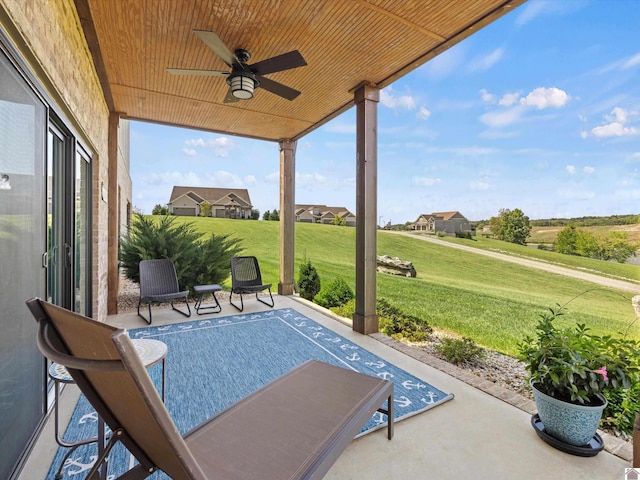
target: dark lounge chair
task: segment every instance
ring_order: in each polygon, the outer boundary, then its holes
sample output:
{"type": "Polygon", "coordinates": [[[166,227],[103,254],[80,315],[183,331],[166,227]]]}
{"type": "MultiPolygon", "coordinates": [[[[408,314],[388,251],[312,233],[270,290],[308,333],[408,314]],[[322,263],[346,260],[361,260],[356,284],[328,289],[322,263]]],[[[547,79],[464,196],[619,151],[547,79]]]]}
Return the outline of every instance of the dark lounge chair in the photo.
{"type": "Polygon", "coordinates": [[[170,259],[154,259],[150,260],[144,260],[139,263],[140,283],[140,295],[137,312],[150,325],[152,321],[151,304],[170,303],[173,310],[178,312],[187,317],[190,317],[191,313],[188,301],[188,291],[180,291],[174,264],[170,259]],[[184,300],[187,309],[187,313],[174,306],[174,301],[184,300]],[[140,313],[140,308],[143,303],[148,304],[148,319],[140,313]]]}
{"type": "Polygon", "coordinates": [[[94,480],[107,468],[109,451],[120,440],[140,463],[118,478],[122,480],[143,479],[159,469],[175,480],[252,479],[270,480],[322,478],[362,427],[377,410],[388,414],[387,437],[393,437],[393,385],[391,381],[369,376],[314,360],[310,360],[229,407],[183,436],[177,430],[126,330],[115,328],[35,298],[26,303],[39,324],[37,342],[42,353],[51,360],[65,366],[80,389],[112,431],[109,441],[86,478],[94,480]]]}
{"type": "Polygon", "coordinates": [[[256,256],[239,256],[231,258],[231,265],[232,287],[229,299],[231,304],[240,311],[243,311],[243,294],[248,294],[255,293],[257,300],[266,305],[273,308],[274,304],[274,300],[271,291],[272,284],[263,284],[260,269],[256,256]],[[260,298],[258,294],[264,290],[268,290],[270,299],[270,303],[260,298]],[[233,294],[240,295],[240,307],[233,302],[233,294]]]}

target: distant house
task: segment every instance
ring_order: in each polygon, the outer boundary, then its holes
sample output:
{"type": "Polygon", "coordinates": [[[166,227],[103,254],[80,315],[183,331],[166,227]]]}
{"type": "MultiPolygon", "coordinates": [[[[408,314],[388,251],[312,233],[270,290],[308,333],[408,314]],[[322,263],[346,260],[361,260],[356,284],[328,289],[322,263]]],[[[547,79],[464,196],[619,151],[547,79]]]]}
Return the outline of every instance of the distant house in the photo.
{"type": "Polygon", "coordinates": [[[345,219],[345,226],[356,226],[356,217],[349,210],[344,207],[331,207],[324,205],[305,205],[295,204],[295,216],[297,222],[316,223],[331,224],[336,216],[345,219]]]}
{"type": "Polygon", "coordinates": [[[450,212],[436,212],[429,214],[421,214],[414,223],[410,225],[411,229],[417,231],[422,231],[435,234],[439,232],[443,232],[448,235],[454,235],[461,232],[471,232],[471,226],[468,220],[458,211],[450,212]]]}
{"type": "Polygon", "coordinates": [[[247,189],[212,188],[200,187],[174,186],[170,199],[167,205],[170,214],[184,216],[199,216],[201,211],[201,204],[206,201],[211,204],[211,217],[219,218],[250,219],[252,207],[250,197],[247,189]]]}

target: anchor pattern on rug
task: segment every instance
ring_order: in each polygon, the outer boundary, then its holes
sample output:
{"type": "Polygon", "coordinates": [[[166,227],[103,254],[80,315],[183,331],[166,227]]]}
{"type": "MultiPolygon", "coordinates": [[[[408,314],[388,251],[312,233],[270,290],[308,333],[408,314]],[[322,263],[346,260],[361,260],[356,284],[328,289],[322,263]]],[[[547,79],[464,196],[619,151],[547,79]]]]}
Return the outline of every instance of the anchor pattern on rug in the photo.
{"type": "MultiPolygon", "coordinates": [[[[285,309],[286,314],[280,314],[282,320],[294,327],[302,334],[307,336],[320,343],[339,344],[339,351],[344,362],[354,369],[362,373],[373,374],[384,379],[393,380],[395,376],[389,365],[380,359],[368,360],[362,356],[361,352],[370,353],[341,336],[337,336],[334,332],[316,323],[292,310],[288,311],[285,309]]],[[[428,390],[426,384],[421,382],[417,379],[409,379],[394,383],[394,407],[401,417],[402,411],[412,409],[415,402],[424,405],[430,405],[435,403],[438,396],[436,392],[428,390]],[[421,391],[420,396],[415,395],[416,391],[421,391]]],[[[386,423],[386,415],[377,411],[373,418],[376,425],[382,425],[386,423]]]]}
{"type": "MultiPolygon", "coordinates": [[[[201,337],[212,337],[207,356],[223,346],[217,338],[225,338],[224,345],[227,354],[235,355],[236,333],[247,327],[243,339],[248,357],[256,367],[254,374],[262,370],[258,367],[263,358],[252,354],[256,338],[269,335],[274,331],[276,340],[269,340],[257,351],[265,353],[297,358],[293,363],[283,362],[287,369],[295,367],[295,362],[301,362],[313,358],[394,382],[394,410],[396,422],[429,409],[454,397],[431,386],[428,382],[421,380],[332,330],[292,309],[277,309],[267,312],[240,314],[220,318],[212,317],[188,322],[134,329],[129,332],[132,338],[152,338],[163,341],[169,346],[167,389],[167,407],[180,430],[185,432],[215,412],[209,411],[204,418],[188,415],[200,409],[175,409],[179,402],[174,398],[183,397],[185,385],[178,393],[171,384],[176,378],[171,376],[175,361],[171,359],[174,347],[179,345],[191,352],[191,344],[201,337]],[[179,412],[185,412],[186,416],[181,421],[179,412]],[[298,349],[305,352],[299,359],[298,349]],[[188,420],[195,423],[181,425],[188,420]]],[[[96,432],[97,414],[82,396],[67,428],[75,429],[75,434],[68,438],[80,439],[94,437],[96,432]]],[[[78,448],[67,460],[63,468],[63,480],[83,478],[95,461],[97,447],[93,444],[78,448]]],[[[133,457],[123,446],[117,445],[109,456],[109,470],[107,480],[113,480],[115,471],[121,473],[131,467],[133,457]]],[[[387,424],[386,414],[376,412],[362,430],[360,435],[382,428],[387,424]]],[[[226,388],[248,385],[256,375],[250,375],[236,383],[235,375],[227,375],[215,381],[223,380],[226,388]]],[[[60,448],[45,480],[53,480],[67,449],[60,448]]],[[[150,367],[149,372],[156,386],[160,385],[160,364],[150,367]]],[[[151,477],[155,480],[168,479],[163,473],[157,472],[151,477]]],[[[228,397],[221,396],[217,401],[223,409],[222,399],[228,397]]],[[[262,386],[251,384],[250,390],[262,386]]],[[[200,400],[207,395],[198,395],[200,400]]],[[[216,387],[212,385],[212,391],[216,391],[216,387]]]]}

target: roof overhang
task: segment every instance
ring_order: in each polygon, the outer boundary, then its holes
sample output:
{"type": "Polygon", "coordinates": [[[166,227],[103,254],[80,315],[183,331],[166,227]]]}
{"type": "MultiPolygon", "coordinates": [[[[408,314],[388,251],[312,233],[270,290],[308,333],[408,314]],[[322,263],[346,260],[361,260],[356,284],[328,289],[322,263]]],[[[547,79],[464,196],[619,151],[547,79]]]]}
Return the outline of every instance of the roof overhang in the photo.
{"type": "Polygon", "coordinates": [[[177,0],[123,2],[110,0],[75,0],[82,24],[110,110],[128,118],[272,141],[287,139],[296,140],[344,112],[353,105],[354,89],[364,83],[383,88],[523,3],[526,0],[429,0],[408,2],[393,0],[281,0],[277,2],[258,0],[177,0]],[[188,69],[229,70],[228,66],[194,34],[194,30],[214,31],[229,49],[244,48],[252,53],[250,64],[297,49],[304,56],[307,66],[271,74],[267,77],[303,92],[291,102],[258,87],[252,100],[224,103],[228,88],[225,77],[182,75],[173,75],[167,72],[168,67],[188,69]]]}

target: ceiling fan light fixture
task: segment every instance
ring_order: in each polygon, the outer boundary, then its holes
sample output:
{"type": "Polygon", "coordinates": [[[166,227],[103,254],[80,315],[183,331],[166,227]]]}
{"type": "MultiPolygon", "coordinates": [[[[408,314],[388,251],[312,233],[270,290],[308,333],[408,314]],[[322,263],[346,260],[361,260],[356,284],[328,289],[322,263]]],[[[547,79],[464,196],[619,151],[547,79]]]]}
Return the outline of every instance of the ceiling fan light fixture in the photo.
{"type": "Polygon", "coordinates": [[[240,72],[230,76],[228,80],[231,90],[233,96],[241,100],[247,100],[253,97],[254,90],[257,85],[257,82],[254,76],[245,72],[240,72]]]}

